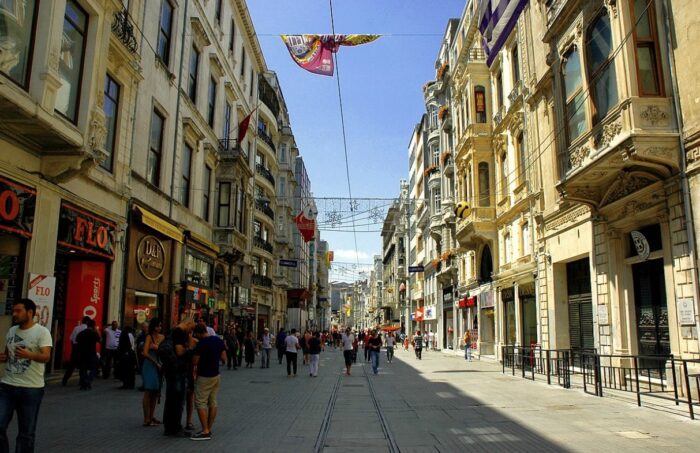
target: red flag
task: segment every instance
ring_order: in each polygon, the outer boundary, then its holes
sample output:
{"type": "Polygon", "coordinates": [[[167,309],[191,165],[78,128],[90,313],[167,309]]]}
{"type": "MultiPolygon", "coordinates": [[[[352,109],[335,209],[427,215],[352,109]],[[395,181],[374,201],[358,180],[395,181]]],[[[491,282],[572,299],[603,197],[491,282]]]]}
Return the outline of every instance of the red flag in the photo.
{"type": "Polygon", "coordinates": [[[255,109],[243,119],[239,125],[238,140],[238,144],[240,145],[246,134],[249,127],[249,125],[252,115],[255,110],[255,109]]]}
{"type": "Polygon", "coordinates": [[[314,238],[315,234],[315,220],[306,218],[302,210],[295,218],[295,222],[305,242],[308,242],[314,238]]]}

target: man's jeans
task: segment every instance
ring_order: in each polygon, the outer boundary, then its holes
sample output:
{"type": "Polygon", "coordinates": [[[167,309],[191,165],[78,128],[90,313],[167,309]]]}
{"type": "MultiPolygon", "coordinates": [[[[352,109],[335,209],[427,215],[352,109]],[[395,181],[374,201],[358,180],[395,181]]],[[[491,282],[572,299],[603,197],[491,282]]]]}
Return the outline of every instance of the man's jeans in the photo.
{"type": "Polygon", "coordinates": [[[271,353],[271,348],[263,348],[261,354],[261,368],[269,368],[270,357],[271,353]]]}
{"type": "Polygon", "coordinates": [[[165,374],[166,388],[166,394],[163,415],[164,430],[166,434],[175,434],[183,430],[181,422],[183,409],[186,395],[186,377],[185,373],[165,374]]]}
{"type": "Polygon", "coordinates": [[[296,352],[292,352],[286,351],[285,354],[286,354],[286,358],[287,370],[288,376],[292,375],[292,367],[293,369],[293,374],[296,375],[297,373],[297,354],[296,352]]]}
{"type": "Polygon", "coordinates": [[[394,346],[387,346],[386,349],[387,355],[387,359],[390,363],[392,361],[394,354],[394,346]]]}
{"type": "Polygon", "coordinates": [[[278,354],[278,360],[279,364],[282,364],[283,359],[285,355],[285,349],[283,348],[279,348],[278,346],[277,350],[278,354]]]}
{"type": "Polygon", "coordinates": [[[379,356],[379,351],[370,350],[370,356],[372,369],[374,374],[378,374],[379,356]]]}
{"type": "Polygon", "coordinates": [[[16,452],[33,452],[34,450],[36,425],[39,411],[44,392],[44,388],[35,388],[17,387],[5,384],[0,384],[0,453],[9,453],[9,443],[7,435],[7,429],[15,411],[17,412],[18,426],[18,432],[15,449],[16,452]]]}
{"type": "Polygon", "coordinates": [[[465,345],[465,360],[471,361],[471,345],[465,345]]]}

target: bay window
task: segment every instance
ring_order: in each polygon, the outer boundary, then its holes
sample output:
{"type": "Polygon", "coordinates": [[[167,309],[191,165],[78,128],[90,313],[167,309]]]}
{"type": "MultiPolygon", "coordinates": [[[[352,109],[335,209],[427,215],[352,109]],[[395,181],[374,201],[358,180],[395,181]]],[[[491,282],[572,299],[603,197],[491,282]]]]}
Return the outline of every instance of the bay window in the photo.
{"type": "Polygon", "coordinates": [[[27,0],[23,2],[0,2],[0,47],[13,56],[0,62],[0,71],[16,83],[26,89],[29,83],[29,69],[31,65],[32,53],[37,14],[37,0],[27,0]]]}
{"type": "Polygon", "coordinates": [[[635,0],[630,2],[633,22],[636,26],[633,35],[635,43],[637,75],[639,87],[639,94],[642,96],[660,96],[662,93],[662,76],[661,67],[659,61],[659,46],[656,25],[655,4],[655,0],[635,0]]]}
{"type": "Polygon", "coordinates": [[[589,86],[593,103],[593,119],[594,125],[606,116],[612,107],[616,105],[618,100],[616,74],[614,62],[614,54],[612,42],[612,33],[610,19],[605,8],[603,13],[593,23],[589,29],[587,41],[588,45],[587,49],[589,86]]]}
{"type": "Polygon", "coordinates": [[[565,111],[567,126],[568,140],[571,142],[580,136],[586,128],[585,95],[582,87],[581,66],[580,56],[578,51],[574,46],[565,56],[563,66],[564,91],[566,100],[565,111]]]}
{"type": "Polygon", "coordinates": [[[69,0],[66,3],[61,44],[59,58],[59,77],[61,81],[61,86],[57,91],[55,109],[73,123],[77,122],[79,102],[80,98],[85,48],[87,37],[88,15],[75,1],[69,0]]]}

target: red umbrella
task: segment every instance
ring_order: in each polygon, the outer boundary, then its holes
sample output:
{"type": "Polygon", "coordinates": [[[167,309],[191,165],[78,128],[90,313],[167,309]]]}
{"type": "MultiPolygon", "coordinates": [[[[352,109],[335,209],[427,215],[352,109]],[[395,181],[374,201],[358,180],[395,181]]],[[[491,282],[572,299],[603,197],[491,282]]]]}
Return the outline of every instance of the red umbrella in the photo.
{"type": "Polygon", "coordinates": [[[384,326],[386,327],[382,327],[382,330],[389,332],[390,331],[395,331],[400,330],[400,326],[384,326]]]}

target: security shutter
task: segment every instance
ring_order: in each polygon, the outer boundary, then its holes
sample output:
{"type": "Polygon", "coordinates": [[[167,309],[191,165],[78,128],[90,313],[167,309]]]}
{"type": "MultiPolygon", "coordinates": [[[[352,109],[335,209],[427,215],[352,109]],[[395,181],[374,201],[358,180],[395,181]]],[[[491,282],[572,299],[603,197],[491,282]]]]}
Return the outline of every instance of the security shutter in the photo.
{"type": "Polygon", "coordinates": [[[570,344],[571,349],[589,349],[593,348],[595,344],[594,337],[592,300],[590,278],[589,260],[587,258],[567,264],[567,282],[570,344]]]}

